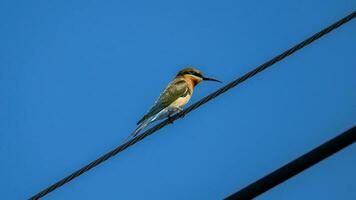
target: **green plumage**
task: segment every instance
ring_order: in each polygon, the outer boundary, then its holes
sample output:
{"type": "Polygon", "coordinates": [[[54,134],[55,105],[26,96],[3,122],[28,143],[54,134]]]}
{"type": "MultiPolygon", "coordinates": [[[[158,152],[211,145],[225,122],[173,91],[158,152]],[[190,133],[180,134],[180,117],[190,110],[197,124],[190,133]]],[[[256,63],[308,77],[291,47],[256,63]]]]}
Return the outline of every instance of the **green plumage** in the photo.
{"type": "Polygon", "coordinates": [[[170,83],[160,95],[158,99],[155,102],[153,106],[144,117],[140,120],[139,120],[137,124],[139,124],[146,119],[157,114],[168,106],[180,97],[184,97],[189,93],[189,89],[187,84],[185,80],[181,79],[176,79],[170,83]]]}

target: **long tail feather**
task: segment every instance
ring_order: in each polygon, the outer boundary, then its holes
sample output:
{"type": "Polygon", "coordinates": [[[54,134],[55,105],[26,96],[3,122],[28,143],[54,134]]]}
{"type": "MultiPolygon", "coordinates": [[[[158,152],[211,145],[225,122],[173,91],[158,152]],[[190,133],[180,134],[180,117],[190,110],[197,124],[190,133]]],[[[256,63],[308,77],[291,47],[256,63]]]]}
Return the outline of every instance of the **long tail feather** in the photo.
{"type": "Polygon", "coordinates": [[[139,132],[145,128],[146,126],[155,121],[161,119],[161,118],[166,116],[168,112],[168,110],[166,109],[164,109],[157,114],[153,116],[149,117],[145,117],[139,121],[139,123],[136,129],[129,135],[128,139],[132,137],[134,137],[139,134],[139,132]]]}
{"type": "Polygon", "coordinates": [[[148,125],[147,121],[144,121],[140,123],[137,127],[131,134],[131,136],[135,137],[138,133],[148,125]]]}
{"type": "Polygon", "coordinates": [[[134,131],[129,135],[129,138],[134,137],[140,133],[140,131],[141,131],[148,125],[153,121],[151,120],[153,119],[149,118],[143,121],[139,124],[138,125],[134,131]]]}

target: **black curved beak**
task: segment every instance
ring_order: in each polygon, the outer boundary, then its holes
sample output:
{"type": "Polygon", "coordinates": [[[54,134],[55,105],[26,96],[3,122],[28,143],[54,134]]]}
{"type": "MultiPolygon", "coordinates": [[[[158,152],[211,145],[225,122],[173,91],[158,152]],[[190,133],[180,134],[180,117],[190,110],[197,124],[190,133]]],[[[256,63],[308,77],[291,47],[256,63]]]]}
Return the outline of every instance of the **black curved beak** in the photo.
{"type": "Polygon", "coordinates": [[[213,81],[217,82],[222,83],[222,82],[216,79],[207,77],[203,77],[202,76],[203,80],[209,81],[213,81]]]}

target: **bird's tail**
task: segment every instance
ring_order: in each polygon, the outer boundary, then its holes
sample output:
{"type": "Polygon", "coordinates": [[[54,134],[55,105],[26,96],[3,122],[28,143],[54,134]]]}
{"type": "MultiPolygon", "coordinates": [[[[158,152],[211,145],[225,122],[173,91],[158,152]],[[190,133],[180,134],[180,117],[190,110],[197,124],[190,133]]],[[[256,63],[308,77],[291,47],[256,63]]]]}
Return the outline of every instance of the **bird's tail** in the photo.
{"type": "Polygon", "coordinates": [[[148,120],[145,120],[139,123],[135,130],[129,135],[129,138],[134,137],[138,134],[140,134],[138,133],[146,127],[146,126],[150,124],[151,120],[150,119],[146,119],[148,120]]]}
{"type": "Polygon", "coordinates": [[[157,114],[153,116],[148,117],[144,117],[143,119],[139,121],[137,128],[131,133],[127,139],[134,137],[136,137],[139,133],[142,130],[148,125],[157,120],[162,119],[162,116],[166,116],[164,115],[168,112],[166,111],[168,110],[164,109],[157,114]]]}
{"type": "Polygon", "coordinates": [[[137,127],[131,134],[134,138],[141,130],[145,128],[148,124],[145,120],[144,122],[141,122],[137,127]]]}

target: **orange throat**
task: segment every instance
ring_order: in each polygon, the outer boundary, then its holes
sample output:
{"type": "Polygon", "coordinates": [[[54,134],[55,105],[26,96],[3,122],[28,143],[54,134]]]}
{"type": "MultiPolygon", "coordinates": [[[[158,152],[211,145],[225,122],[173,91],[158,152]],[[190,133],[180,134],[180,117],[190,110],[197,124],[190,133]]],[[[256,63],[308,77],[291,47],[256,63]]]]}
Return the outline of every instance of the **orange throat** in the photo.
{"type": "Polygon", "coordinates": [[[187,81],[187,84],[188,82],[190,88],[192,89],[198,84],[201,82],[201,79],[196,78],[191,76],[186,76],[186,75],[182,77],[187,81]]]}

